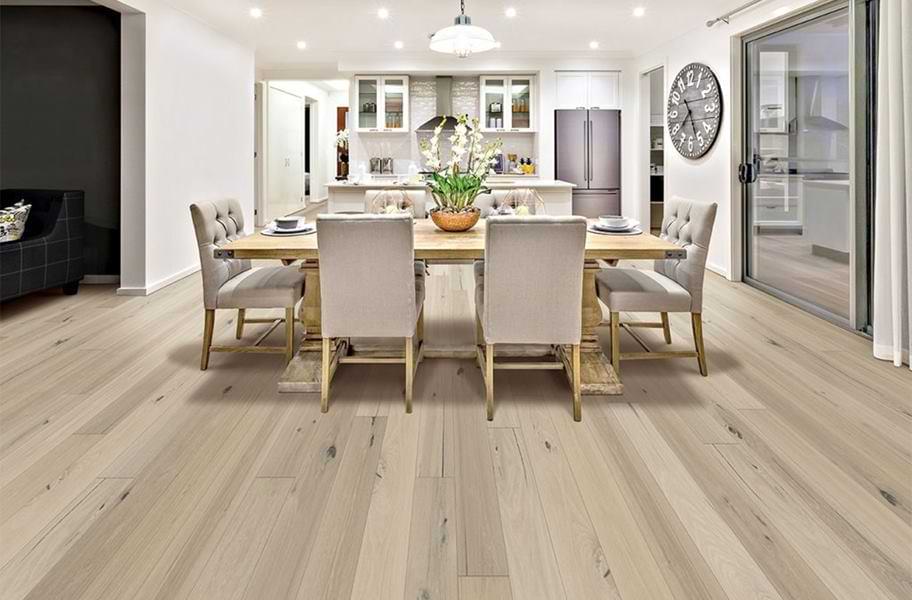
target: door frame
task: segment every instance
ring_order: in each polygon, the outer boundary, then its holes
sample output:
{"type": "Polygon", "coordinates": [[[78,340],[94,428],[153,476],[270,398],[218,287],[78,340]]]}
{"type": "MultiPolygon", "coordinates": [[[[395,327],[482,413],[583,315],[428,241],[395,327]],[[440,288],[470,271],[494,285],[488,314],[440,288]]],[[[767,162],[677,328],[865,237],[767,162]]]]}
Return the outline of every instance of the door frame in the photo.
{"type": "Polygon", "coordinates": [[[851,124],[849,131],[849,173],[851,208],[850,219],[854,226],[850,232],[853,250],[850,274],[849,318],[845,319],[813,304],[751,278],[747,275],[749,211],[747,210],[748,186],[741,184],[736,176],[732,178],[732,197],[741,200],[732,204],[732,257],[733,279],[742,281],[771,295],[842,327],[856,331],[864,330],[869,321],[868,282],[869,232],[871,215],[868,210],[866,187],[867,175],[868,137],[866,113],[857,109],[864,104],[868,74],[865,45],[867,39],[866,0],[833,0],[810,5],[796,13],[762,25],[732,38],[732,70],[733,92],[732,157],[732,172],[736,173],[739,164],[748,160],[751,155],[750,138],[746,129],[750,124],[749,78],[747,44],[767,36],[808,22],[846,8],[849,12],[849,109],[851,124]]]}
{"type": "MultiPolygon", "coordinates": [[[[661,62],[654,64],[645,69],[638,71],[637,77],[639,94],[637,126],[639,130],[637,138],[642,142],[637,150],[636,173],[638,185],[641,191],[637,202],[638,220],[642,223],[651,224],[651,208],[650,197],[651,176],[648,166],[651,160],[650,146],[651,140],[650,120],[651,116],[651,102],[650,74],[661,69],[663,73],[663,95],[667,90],[668,76],[667,59],[661,62]]],[[[666,190],[670,189],[668,184],[667,155],[663,150],[663,171],[664,185],[666,190]]],[[[664,96],[662,102],[663,131],[666,125],[666,104],[664,96]]],[[[667,131],[663,132],[663,137],[667,137],[667,131]]]]}

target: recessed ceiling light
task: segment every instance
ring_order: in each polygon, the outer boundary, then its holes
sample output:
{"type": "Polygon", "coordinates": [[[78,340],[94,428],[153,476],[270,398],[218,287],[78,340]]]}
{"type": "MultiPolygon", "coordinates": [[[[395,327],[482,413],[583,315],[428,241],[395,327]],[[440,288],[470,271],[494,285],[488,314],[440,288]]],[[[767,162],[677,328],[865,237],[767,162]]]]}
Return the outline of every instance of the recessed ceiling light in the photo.
{"type": "Polygon", "coordinates": [[[512,7],[507,7],[505,10],[505,16],[508,18],[513,18],[517,16],[517,12],[516,8],[511,6],[512,7]]]}
{"type": "Polygon", "coordinates": [[[387,19],[390,15],[390,13],[388,9],[384,7],[382,7],[377,10],[377,17],[381,19],[387,19]]]}
{"type": "Polygon", "coordinates": [[[597,41],[591,41],[589,44],[589,48],[595,50],[599,48],[599,42],[597,41]]]}
{"type": "Polygon", "coordinates": [[[303,50],[307,48],[307,45],[305,41],[301,40],[296,43],[296,46],[299,50],[303,50]]]}
{"type": "Polygon", "coordinates": [[[635,7],[632,12],[633,16],[636,17],[642,17],[644,16],[646,11],[645,7],[635,7]]]}
{"type": "Polygon", "coordinates": [[[396,49],[403,49],[404,45],[405,44],[401,41],[397,40],[393,44],[396,49]]]}
{"type": "Polygon", "coordinates": [[[253,7],[249,9],[249,13],[250,17],[257,19],[262,17],[263,15],[263,11],[261,8],[257,7],[253,7]]]}
{"type": "Polygon", "coordinates": [[[494,47],[496,48],[494,49],[500,49],[502,45],[503,44],[499,41],[495,41],[494,47]]]}

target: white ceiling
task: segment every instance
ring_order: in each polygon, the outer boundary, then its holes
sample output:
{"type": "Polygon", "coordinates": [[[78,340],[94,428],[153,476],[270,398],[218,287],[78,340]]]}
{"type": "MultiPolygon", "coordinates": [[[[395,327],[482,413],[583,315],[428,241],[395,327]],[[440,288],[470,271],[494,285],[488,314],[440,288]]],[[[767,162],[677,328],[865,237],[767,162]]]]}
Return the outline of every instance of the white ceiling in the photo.
{"type": "MultiPolygon", "coordinates": [[[[459,8],[459,0],[167,0],[172,4],[234,38],[256,47],[258,65],[298,65],[339,60],[343,55],[368,54],[375,58],[378,53],[401,56],[405,53],[434,54],[427,48],[429,34],[444,26],[450,25],[459,8]],[[250,7],[260,7],[265,15],[255,20],[249,16],[250,7]],[[376,10],[381,7],[387,8],[391,14],[387,20],[379,20],[376,10]],[[298,50],[295,43],[301,39],[307,42],[307,50],[298,50]],[[397,39],[404,43],[404,50],[395,50],[392,45],[397,39]]],[[[502,43],[502,49],[493,52],[534,54],[565,53],[589,55],[636,56],[703,24],[706,20],[744,3],[737,0],[466,0],[466,13],[473,18],[473,24],[485,27],[502,43]],[[519,16],[508,20],[504,14],[506,6],[516,7],[519,16]],[[632,17],[632,8],[644,6],[647,14],[641,18],[632,17]],[[599,41],[599,51],[589,50],[589,41],[599,41]]]]}

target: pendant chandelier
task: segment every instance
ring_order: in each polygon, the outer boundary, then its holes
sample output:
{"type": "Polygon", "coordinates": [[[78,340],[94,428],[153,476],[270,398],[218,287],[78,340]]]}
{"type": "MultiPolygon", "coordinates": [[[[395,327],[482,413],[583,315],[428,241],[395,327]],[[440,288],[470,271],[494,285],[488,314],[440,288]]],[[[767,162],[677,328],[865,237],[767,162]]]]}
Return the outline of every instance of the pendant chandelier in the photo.
{"type": "Polygon", "coordinates": [[[441,29],[431,36],[430,43],[430,49],[437,52],[453,54],[463,59],[473,53],[488,51],[494,48],[496,44],[495,40],[491,33],[485,29],[471,24],[471,18],[465,15],[465,0],[460,0],[460,13],[454,20],[454,25],[441,29]]]}

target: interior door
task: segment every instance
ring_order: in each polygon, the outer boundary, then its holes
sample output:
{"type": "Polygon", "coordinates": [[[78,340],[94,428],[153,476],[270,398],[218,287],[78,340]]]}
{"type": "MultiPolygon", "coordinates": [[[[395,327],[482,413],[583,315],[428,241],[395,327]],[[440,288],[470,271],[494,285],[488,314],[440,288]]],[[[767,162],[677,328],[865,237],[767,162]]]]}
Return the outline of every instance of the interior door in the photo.
{"type": "Polygon", "coordinates": [[[854,308],[855,214],[850,185],[850,148],[849,75],[850,53],[848,8],[830,8],[744,42],[746,98],[744,162],[739,169],[739,179],[744,186],[745,280],[770,293],[846,326],[852,321],[854,308]]]}
{"type": "Polygon", "coordinates": [[[304,193],[303,186],[303,99],[295,95],[276,88],[269,89],[268,123],[268,160],[266,216],[267,220],[299,210],[302,206],[304,193]]]}
{"type": "Polygon", "coordinates": [[[588,171],[589,189],[615,189],[620,188],[620,113],[616,110],[590,110],[588,116],[589,152],[588,171]]]}
{"type": "Polygon", "coordinates": [[[588,110],[555,110],[556,135],[556,179],[576,184],[577,189],[588,189],[588,154],[587,149],[588,131],[588,110]]]}

